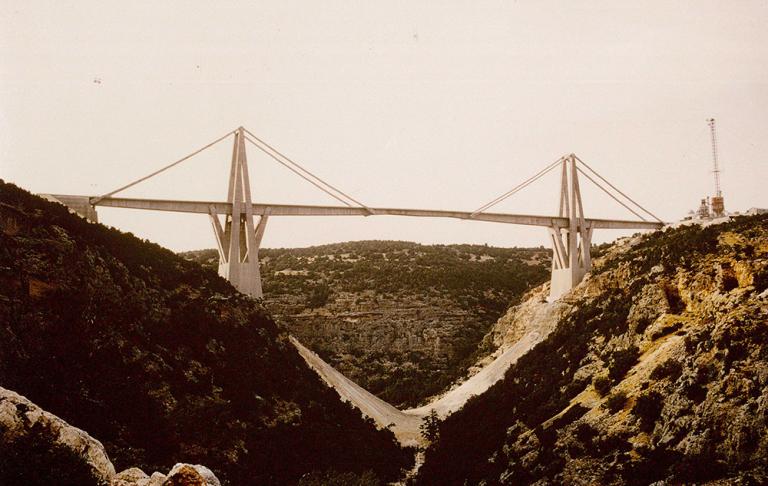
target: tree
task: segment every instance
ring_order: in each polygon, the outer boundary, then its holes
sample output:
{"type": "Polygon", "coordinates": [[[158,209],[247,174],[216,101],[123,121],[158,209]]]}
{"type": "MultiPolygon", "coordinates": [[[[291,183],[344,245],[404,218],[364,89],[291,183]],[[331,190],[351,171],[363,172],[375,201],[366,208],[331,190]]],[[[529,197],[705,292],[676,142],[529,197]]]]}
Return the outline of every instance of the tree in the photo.
{"type": "Polygon", "coordinates": [[[437,413],[433,408],[429,415],[424,418],[420,426],[420,430],[422,437],[431,443],[435,443],[439,439],[440,431],[440,424],[441,422],[437,413]]]}
{"type": "Polygon", "coordinates": [[[331,290],[327,283],[322,282],[317,285],[313,287],[307,299],[307,307],[314,309],[314,308],[323,307],[327,303],[329,299],[331,294],[331,290]]]}

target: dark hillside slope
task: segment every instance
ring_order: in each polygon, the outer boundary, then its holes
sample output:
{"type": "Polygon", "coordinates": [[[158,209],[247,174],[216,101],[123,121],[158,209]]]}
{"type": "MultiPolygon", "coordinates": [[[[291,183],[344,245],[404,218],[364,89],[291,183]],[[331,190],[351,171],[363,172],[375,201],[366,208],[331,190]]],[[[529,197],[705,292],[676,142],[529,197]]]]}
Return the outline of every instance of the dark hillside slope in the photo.
{"type": "Polygon", "coordinates": [[[242,296],[217,275],[158,246],[69,214],[67,210],[0,180],[0,384],[23,395],[102,441],[118,470],[134,465],[146,470],[167,470],[176,462],[204,463],[228,484],[291,484],[310,471],[364,472],[371,469],[382,479],[393,479],[409,461],[409,453],[400,449],[389,431],[378,431],[320,381],[287,341],[287,336],[255,302],[242,296]]]}
{"type": "Polygon", "coordinates": [[[560,321],[553,333],[510,368],[503,380],[444,421],[437,442],[427,451],[418,484],[648,484],[662,480],[669,484],[688,484],[722,480],[729,484],[768,484],[768,278],[768,216],[754,216],[711,227],[688,226],[638,237],[609,249],[596,264],[591,276],[566,299],[573,311],[560,321]]]}

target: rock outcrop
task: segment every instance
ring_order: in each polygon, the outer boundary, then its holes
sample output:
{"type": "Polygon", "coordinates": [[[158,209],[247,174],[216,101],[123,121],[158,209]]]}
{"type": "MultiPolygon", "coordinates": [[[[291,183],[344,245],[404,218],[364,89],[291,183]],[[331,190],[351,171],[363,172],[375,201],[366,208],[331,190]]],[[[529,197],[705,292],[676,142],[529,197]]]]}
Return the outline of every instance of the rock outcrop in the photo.
{"type": "MultiPolygon", "coordinates": [[[[687,226],[623,240],[608,250],[584,281],[560,301],[573,310],[560,316],[551,334],[512,366],[502,381],[442,422],[438,441],[427,450],[417,484],[461,484],[768,484],[768,245],[768,216],[755,216],[709,227],[687,226]]],[[[530,302],[517,307],[488,339],[513,341],[524,327],[528,306],[536,307],[537,294],[532,294],[530,302]]]]}
{"type": "Polygon", "coordinates": [[[102,444],[86,432],[71,425],[60,418],[44,410],[16,392],[0,387],[0,484],[7,486],[38,484],[86,486],[221,486],[220,481],[210,469],[202,465],[177,464],[166,474],[156,472],[149,476],[136,466],[117,473],[102,444]]]}
{"type": "Polygon", "coordinates": [[[166,486],[221,486],[219,481],[209,468],[204,466],[187,464],[176,464],[169,472],[163,485],[166,486]]]}
{"type": "Polygon", "coordinates": [[[204,466],[179,463],[174,466],[166,475],[155,471],[150,477],[140,469],[136,468],[131,468],[123,471],[113,477],[110,486],[221,486],[221,483],[211,470],[204,466]]]}
{"type": "MultiPolygon", "coordinates": [[[[40,467],[46,467],[46,461],[51,461],[48,465],[52,470],[58,468],[91,480],[97,484],[107,483],[116,472],[102,444],[87,433],[73,426],[56,416],[45,411],[22,396],[10,390],[0,387],[0,449],[3,449],[3,457],[0,461],[3,465],[0,469],[0,474],[18,467],[21,472],[27,467],[13,460],[29,461],[30,465],[39,460],[40,467]],[[42,453],[40,458],[26,457],[10,458],[15,449],[22,454],[42,453]]],[[[0,475],[0,485],[5,483],[0,475]]]]}
{"type": "Polygon", "coordinates": [[[153,474],[152,478],[139,468],[133,467],[116,474],[112,479],[110,486],[161,486],[166,477],[166,476],[160,473],[153,474]]]}

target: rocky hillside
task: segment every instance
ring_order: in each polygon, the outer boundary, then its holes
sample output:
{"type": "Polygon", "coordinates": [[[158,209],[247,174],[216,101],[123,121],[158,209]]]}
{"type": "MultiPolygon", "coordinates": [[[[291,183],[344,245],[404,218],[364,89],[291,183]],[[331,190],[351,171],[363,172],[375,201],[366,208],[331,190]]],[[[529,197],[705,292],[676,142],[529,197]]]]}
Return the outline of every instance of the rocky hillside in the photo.
{"type": "MultiPolygon", "coordinates": [[[[306,475],[394,479],[410,460],[410,453],[398,448],[390,431],[381,431],[346,404],[309,369],[288,341],[288,335],[253,301],[242,296],[217,275],[158,246],[73,216],[62,206],[42,200],[14,186],[0,182],[0,386],[22,394],[40,406],[100,440],[118,471],[135,465],[146,471],[168,471],[177,462],[208,464],[224,484],[293,484],[306,475]]],[[[47,458],[29,458],[41,472],[47,458]]],[[[13,485],[15,476],[3,477],[0,469],[0,484],[13,485]]]]}
{"type": "Polygon", "coordinates": [[[534,307],[557,306],[559,316],[552,332],[508,370],[503,380],[442,422],[415,483],[426,485],[473,484],[653,484],[768,484],[768,216],[754,216],[710,227],[687,226],[625,240],[609,249],[596,263],[592,275],[568,296],[553,304],[543,303],[538,295],[503,319],[488,340],[513,343],[526,323],[520,316],[534,307]]]}
{"type": "MultiPolygon", "coordinates": [[[[266,308],[302,342],[351,379],[386,401],[401,407],[413,406],[444,389],[462,375],[475,358],[479,343],[493,324],[525,291],[547,279],[549,272],[549,251],[542,249],[506,249],[475,245],[420,245],[415,243],[391,241],[360,241],[298,249],[265,249],[260,251],[266,308]]],[[[216,270],[218,257],[213,249],[183,255],[216,270]]]]}

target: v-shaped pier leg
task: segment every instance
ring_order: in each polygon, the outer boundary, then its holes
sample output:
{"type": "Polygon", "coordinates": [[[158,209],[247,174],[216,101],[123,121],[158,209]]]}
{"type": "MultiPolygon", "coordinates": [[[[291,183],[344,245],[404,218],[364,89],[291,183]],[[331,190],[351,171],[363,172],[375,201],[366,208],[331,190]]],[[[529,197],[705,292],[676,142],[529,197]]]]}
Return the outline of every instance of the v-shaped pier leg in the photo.
{"type": "Polygon", "coordinates": [[[255,226],[252,204],[245,146],[245,130],[241,127],[235,133],[227,202],[231,205],[232,211],[227,215],[223,226],[213,208],[210,208],[210,215],[219,251],[219,274],[228,280],[241,292],[255,298],[262,298],[263,294],[258,255],[268,216],[262,215],[255,226]]]}
{"type": "Polygon", "coordinates": [[[585,220],[576,167],[576,157],[572,154],[563,160],[560,197],[559,216],[568,218],[568,227],[551,226],[549,231],[553,247],[553,252],[551,282],[549,300],[554,301],[577,285],[591,268],[591,257],[590,253],[592,228],[588,227],[585,220]]]}

